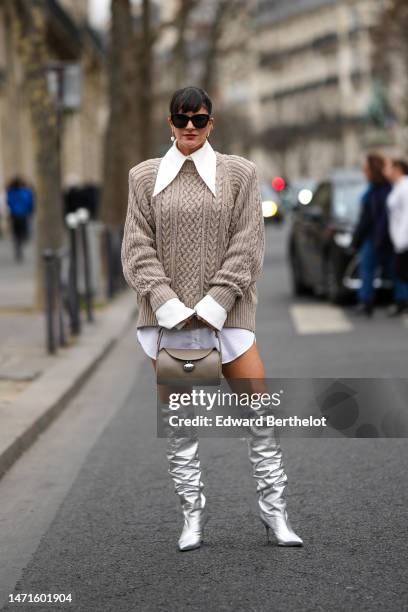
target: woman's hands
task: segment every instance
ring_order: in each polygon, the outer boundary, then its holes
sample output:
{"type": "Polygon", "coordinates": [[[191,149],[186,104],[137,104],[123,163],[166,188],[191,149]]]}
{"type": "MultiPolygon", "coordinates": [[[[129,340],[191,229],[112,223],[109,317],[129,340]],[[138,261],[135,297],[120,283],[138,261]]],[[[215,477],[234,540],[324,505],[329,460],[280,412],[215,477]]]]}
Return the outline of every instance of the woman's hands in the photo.
{"type": "Polygon", "coordinates": [[[212,329],[217,330],[221,330],[227,317],[227,312],[224,307],[216,301],[213,297],[207,294],[196,304],[195,303],[194,309],[199,320],[203,322],[212,329]]]}
{"type": "Polygon", "coordinates": [[[168,329],[176,328],[179,329],[183,326],[183,322],[195,315],[195,311],[187,306],[176,297],[168,300],[157,309],[155,313],[159,325],[168,329]]]}
{"type": "Polygon", "coordinates": [[[216,328],[214,327],[207,321],[198,315],[196,314],[188,318],[182,327],[177,328],[180,329],[191,329],[193,326],[193,321],[195,317],[200,321],[204,323],[206,326],[215,331],[216,331],[216,328]]]}
{"type": "Polygon", "coordinates": [[[195,316],[195,313],[194,313],[176,326],[176,327],[178,330],[192,327],[192,322],[195,316]]]}
{"type": "Polygon", "coordinates": [[[189,308],[178,298],[172,298],[168,300],[157,309],[155,313],[159,325],[168,329],[177,329],[192,328],[194,317],[212,330],[217,331],[221,330],[227,316],[226,310],[208,294],[195,304],[194,308],[189,308]]]}
{"type": "Polygon", "coordinates": [[[206,327],[207,326],[211,329],[215,331],[217,331],[218,330],[207,321],[201,317],[197,314],[196,315],[197,319],[204,323],[205,323],[206,327]]]}

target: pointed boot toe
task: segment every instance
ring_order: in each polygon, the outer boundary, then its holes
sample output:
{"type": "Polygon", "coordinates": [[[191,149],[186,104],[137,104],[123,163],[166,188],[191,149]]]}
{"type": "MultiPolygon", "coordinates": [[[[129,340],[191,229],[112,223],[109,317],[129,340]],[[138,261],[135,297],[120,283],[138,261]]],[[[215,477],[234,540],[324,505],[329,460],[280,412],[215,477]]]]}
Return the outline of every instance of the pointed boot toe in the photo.
{"type": "Polygon", "coordinates": [[[290,524],[286,511],[283,512],[276,516],[266,516],[261,514],[261,519],[266,528],[267,540],[269,543],[269,530],[272,530],[274,536],[278,546],[303,546],[303,541],[294,531],[290,524]]]}

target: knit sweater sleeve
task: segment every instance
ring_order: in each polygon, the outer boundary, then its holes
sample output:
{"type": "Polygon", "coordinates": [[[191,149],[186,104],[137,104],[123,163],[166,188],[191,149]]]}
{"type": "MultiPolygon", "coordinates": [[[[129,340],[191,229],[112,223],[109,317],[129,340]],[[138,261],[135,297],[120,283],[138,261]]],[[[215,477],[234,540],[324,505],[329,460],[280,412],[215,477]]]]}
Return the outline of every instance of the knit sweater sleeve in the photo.
{"type": "Polygon", "coordinates": [[[257,172],[255,163],[241,159],[246,163],[238,163],[235,176],[239,177],[239,188],[235,199],[229,234],[229,242],[220,268],[215,274],[209,283],[210,287],[208,293],[229,313],[237,298],[241,297],[249,286],[259,275],[262,269],[265,247],[265,230],[262,209],[262,203],[257,172]]]}
{"type": "Polygon", "coordinates": [[[152,172],[145,161],[133,168],[129,172],[129,187],[128,204],[121,250],[121,258],[124,276],[129,286],[141,297],[148,296],[153,312],[168,300],[178,296],[170,286],[171,279],[166,275],[162,264],[158,259],[156,247],[154,223],[150,213],[148,197],[148,182],[152,172]]]}

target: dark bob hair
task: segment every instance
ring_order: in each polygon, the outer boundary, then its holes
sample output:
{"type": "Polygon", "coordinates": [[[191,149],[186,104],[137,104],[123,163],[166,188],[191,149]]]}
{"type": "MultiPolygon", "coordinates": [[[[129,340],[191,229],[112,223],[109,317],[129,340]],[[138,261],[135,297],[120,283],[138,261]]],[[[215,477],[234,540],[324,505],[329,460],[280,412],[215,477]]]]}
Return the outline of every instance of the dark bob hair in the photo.
{"type": "Polygon", "coordinates": [[[385,160],[383,156],[379,153],[369,153],[366,158],[369,174],[369,179],[372,183],[377,184],[381,184],[387,181],[384,172],[385,160]]]}
{"type": "Polygon", "coordinates": [[[397,158],[393,158],[392,161],[392,165],[400,170],[403,174],[408,175],[408,163],[405,159],[397,158]]]}
{"type": "Polygon", "coordinates": [[[7,185],[7,189],[9,190],[18,189],[25,187],[27,187],[27,185],[25,181],[22,177],[18,176],[16,176],[11,179],[7,185]]]}
{"type": "Polygon", "coordinates": [[[187,113],[188,112],[197,112],[201,106],[205,107],[210,115],[212,111],[212,102],[206,91],[198,87],[189,86],[189,87],[182,88],[175,91],[170,102],[170,113],[173,114],[181,112],[187,113]]]}

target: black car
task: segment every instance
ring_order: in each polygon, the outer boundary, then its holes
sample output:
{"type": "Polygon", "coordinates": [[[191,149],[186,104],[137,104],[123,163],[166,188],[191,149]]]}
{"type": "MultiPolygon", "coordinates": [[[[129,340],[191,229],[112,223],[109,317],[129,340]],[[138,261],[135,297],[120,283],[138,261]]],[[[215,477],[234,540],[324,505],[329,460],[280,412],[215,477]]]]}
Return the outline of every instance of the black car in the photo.
{"type": "MultiPolygon", "coordinates": [[[[357,274],[356,258],[351,248],[352,235],[359,216],[362,195],[367,187],[366,181],[360,172],[333,172],[329,179],[318,184],[309,203],[297,205],[293,212],[293,221],[289,236],[288,252],[294,293],[299,296],[311,290],[317,295],[326,296],[332,303],[339,303],[362,284],[357,274]]],[[[376,286],[382,283],[377,279],[376,286]]]]}

